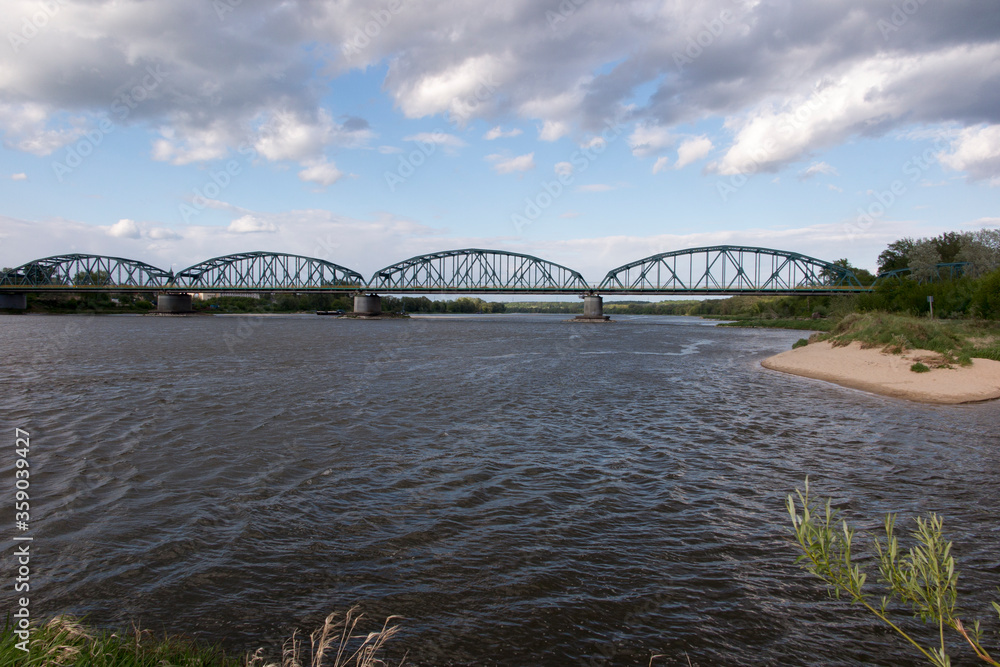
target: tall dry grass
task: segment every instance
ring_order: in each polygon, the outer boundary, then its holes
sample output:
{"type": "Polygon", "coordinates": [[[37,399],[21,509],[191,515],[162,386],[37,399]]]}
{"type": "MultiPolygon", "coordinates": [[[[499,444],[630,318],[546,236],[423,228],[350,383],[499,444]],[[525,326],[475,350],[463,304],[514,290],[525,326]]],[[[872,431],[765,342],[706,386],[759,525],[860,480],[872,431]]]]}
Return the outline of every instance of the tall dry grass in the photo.
{"type": "Polygon", "coordinates": [[[363,615],[354,606],[341,619],[336,612],[327,616],[322,627],[310,634],[308,650],[303,639],[299,638],[297,632],[283,645],[281,662],[270,662],[261,657],[262,649],[246,659],[245,667],[385,667],[389,664],[379,657],[386,643],[400,631],[399,625],[389,625],[400,616],[388,616],[379,632],[359,633],[356,628],[363,615]],[[328,657],[332,657],[332,662],[324,662],[328,657]]]}
{"type": "Polygon", "coordinates": [[[343,615],[331,614],[325,620],[323,626],[309,635],[308,644],[296,631],[282,647],[282,657],[277,661],[266,659],[263,648],[240,659],[228,657],[218,646],[207,646],[185,638],[173,637],[155,638],[152,632],[134,626],[130,632],[119,633],[90,629],[72,616],[60,615],[43,624],[32,625],[28,654],[16,647],[20,640],[14,633],[14,624],[9,616],[0,633],[0,666],[37,667],[162,667],[166,665],[190,667],[388,667],[388,663],[380,657],[385,644],[400,631],[400,626],[390,624],[400,617],[389,616],[379,631],[367,633],[357,630],[363,615],[353,608],[343,615]]]}

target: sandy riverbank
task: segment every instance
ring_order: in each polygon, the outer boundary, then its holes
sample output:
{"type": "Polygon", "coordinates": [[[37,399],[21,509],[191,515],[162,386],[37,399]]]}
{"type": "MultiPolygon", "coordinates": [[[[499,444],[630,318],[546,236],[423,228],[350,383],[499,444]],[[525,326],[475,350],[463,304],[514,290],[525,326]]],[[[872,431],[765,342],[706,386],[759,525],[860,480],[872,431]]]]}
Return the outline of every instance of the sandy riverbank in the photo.
{"type": "Polygon", "coordinates": [[[931,351],[917,350],[901,355],[886,354],[876,349],[864,349],[856,342],[844,347],[834,347],[829,342],[811,344],[773,356],[761,362],[765,368],[834,383],[883,395],[926,403],[955,404],[1000,398],[1000,362],[976,358],[969,367],[935,368],[925,373],[915,373],[909,369],[917,360],[931,367],[939,355],[931,351]]]}

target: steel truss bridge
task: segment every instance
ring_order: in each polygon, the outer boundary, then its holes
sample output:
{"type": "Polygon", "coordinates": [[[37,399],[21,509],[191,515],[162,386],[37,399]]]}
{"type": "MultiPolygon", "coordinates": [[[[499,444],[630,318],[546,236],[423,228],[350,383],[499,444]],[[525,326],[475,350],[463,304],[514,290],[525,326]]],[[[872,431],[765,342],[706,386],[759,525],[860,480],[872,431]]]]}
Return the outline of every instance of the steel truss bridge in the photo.
{"type": "MultiPolygon", "coordinates": [[[[533,256],[499,250],[469,249],[446,251],[417,256],[380,269],[367,281],[361,273],[326,260],[274,252],[248,252],[213,258],[174,273],[137,260],[99,255],[69,254],[37,259],[0,274],[0,293],[162,292],[167,293],[278,293],[487,294],[665,295],[670,294],[726,295],[748,294],[823,295],[872,291],[880,282],[900,279],[911,272],[909,268],[882,273],[873,285],[863,286],[852,271],[838,265],[794,252],[755,247],[721,245],[659,253],[610,270],[599,284],[590,284],[575,270],[533,256]]],[[[938,279],[963,275],[968,263],[939,264],[935,269],[938,279]]]]}
{"type": "Polygon", "coordinates": [[[755,247],[721,245],[660,253],[610,270],[600,283],[588,283],[578,271],[529,255],[500,250],[468,249],[439,252],[417,256],[380,269],[368,281],[358,272],[326,260],[274,252],[248,252],[213,258],[174,273],[127,258],[78,254],[61,255],[34,260],[0,274],[0,292],[113,292],[292,293],[471,294],[590,294],[617,295],[670,294],[732,295],[739,294],[821,295],[870,291],[851,271],[829,262],[793,252],[755,247]]]}

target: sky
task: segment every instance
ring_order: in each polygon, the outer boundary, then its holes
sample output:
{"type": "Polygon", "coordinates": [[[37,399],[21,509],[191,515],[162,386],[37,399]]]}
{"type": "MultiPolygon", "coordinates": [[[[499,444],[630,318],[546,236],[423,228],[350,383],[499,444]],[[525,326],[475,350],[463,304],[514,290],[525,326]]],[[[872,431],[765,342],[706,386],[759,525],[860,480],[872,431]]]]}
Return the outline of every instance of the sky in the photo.
{"type": "Polygon", "coordinates": [[[955,0],[827,1],[761,0],[656,1],[650,0],[287,0],[4,0],[0,38],[0,267],[70,252],[120,256],[175,270],[218,256],[257,249],[323,258],[366,274],[421,253],[476,247],[525,253],[569,266],[596,284],[616,266],[661,252],[717,244],[739,244],[789,250],[874,270],[878,253],[895,239],[1000,226],[1000,9],[995,2],[955,0]]]}

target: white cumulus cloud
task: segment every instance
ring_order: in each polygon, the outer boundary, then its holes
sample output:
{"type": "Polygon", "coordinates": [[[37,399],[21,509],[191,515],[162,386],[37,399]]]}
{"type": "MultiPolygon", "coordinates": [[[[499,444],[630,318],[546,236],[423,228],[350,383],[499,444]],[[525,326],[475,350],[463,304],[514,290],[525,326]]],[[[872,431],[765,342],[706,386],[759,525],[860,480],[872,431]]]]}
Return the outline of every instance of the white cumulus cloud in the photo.
{"type": "Polygon", "coordinates": [[[689,164],[705,158],[714,147],[712,141],[704,136],[698,136],[685,139],[678,148],[678,157],[674,168],[679,169],[689,164]]]}
{"type": "Polygon", "coordinates": [[[141,237],[141,230],[135,221],[130,219],[121,219],[109,228],[108,234],[114,237],[123,238],[137,239],[141,237]]]}
{"type": "Polygon", "coordinates": [[[524,172],[535,168],[534,152],[507,159],[498,154],[491,154],[485,158],[494,163],[494,170],[500,174],[507,174],[515,172],[524,172]]]}
{"type": "Polygon", "coordinates": [[[1000,124],[993,125],[983,125],[962,129],[951,145],[950,150],[939,157],[940,162],[950,169],[967,172],[971,180],[990,179],[991,185],[1000,185],[1000,124]]]}
{"type": "Polygon", "coordinates": [[[234,233],[272,233],[277,231],[277,226],[272,222],[247,214],[231,222],[226,231],[234,233]]]}
{"type": "Polygon", "coordinates": [[[634,156],[639,157],[653,156],[672,146],[675,142],[675,138],[671,134],[668,128],[652,125],[639,125],[628,138],[628,142],[634,156]]]}
{"type": "Polygon", "coordinates": [[[518,136],[522,134],[522,130],[518,128],[510,129],[512,130],[504,131],[499,125],[486,132],[482,137],[486,140],[495,140],[501,138],[508,138],[518,136]]]}
{"type": "Polygon", "coordinates": [[[333,162],[323,160],[306,163],[306,168],[298,173],[298,177],[303,181],[316,183],[325,187],[334,184],[345,175],[333,162]]]}
{"type": "Polygon", "coordinates": [[[840,174],[839,173],[836,168],[823,161],[812,164],[802,172],[802,177],[805,179],[821,174],[836,176],[840,174]]]}

